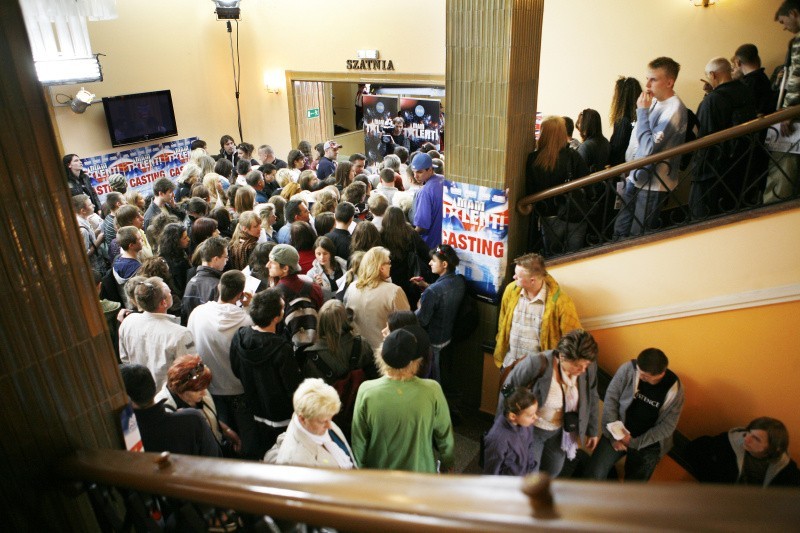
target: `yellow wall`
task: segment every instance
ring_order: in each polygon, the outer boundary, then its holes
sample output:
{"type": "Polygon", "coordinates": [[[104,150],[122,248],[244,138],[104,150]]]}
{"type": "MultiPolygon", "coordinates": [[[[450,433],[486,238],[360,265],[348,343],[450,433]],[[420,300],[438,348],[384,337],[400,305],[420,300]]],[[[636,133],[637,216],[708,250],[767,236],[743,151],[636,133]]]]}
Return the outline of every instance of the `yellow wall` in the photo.
{"type": "MultiPolygon", "coordinates": [[[[756,43],[770,69],[782,59],[788,37],[772,19],[777,2],[720,0],[711,8],[694,8],[685,0],[552,0],[545,3],[539,106],[544,113],[576,116],[582,108],[591,107],[607,115],[615,79],[620,73],[643,78],[646,63],[658,55],[671,55],[684,66],[676,88],[689,107],[696,108],[701,96],[697,81],[707,60],[716,55],[730,56],[737,45],[749,41],[756,43]]],[[[285,88],[276,96],[262,90],[265,71],[283,87],[285,70],[344,72],[346,59],[354,57],[358,49],[379,49],[381,58],[393,60],[397,73],[445,75],[445,0],[406,0],[401,3],[377,2],[365,8],[363,2],[344,0],[333,4],[319,0],[297,2],[245,1],[239,26],[242,70],[241,92],[244,138],[254,144],[271,143],[281,157],[290,151],[288,106],[285,88]],[[410,33],[386,21],[402,20],[402,13],[413,14],[413,19],[426,22],[431,31],[410,33]]],[[[222,133],[237,136],[229,44],[224,22],[216,21],[209,0],[118,0],[118,20],[88,23],[93,50],[107,55],[101,58],[106,81],[85,86],[100,97],[167,88],[172,90],[180,136],[200,135],[214,147],[222,133]]],[[[66,151],[87,155],[111,152],[101,105],[94,105],[83,115],[73,115],[66,107],[55,108],[57,125],[66,151]]],[[[58,87],[55,91],[73,96],[79,86],[58,87]]]]}
{"type": "Polygon", "coordinates": [[[751,42],[758,45],[763,62],[770,70],[784,59],[787,43],[791,36],[772,20],[780,1],[748,0],[717,0],[716,5],[706,8],[691,6],[688,0],[550,0],[545,3],[539,100],[539,110],[546,114],[568,115],[575,119],[583,108],[595,108],[605,119],[604,133],[610,137],[611,131],[607,119],[615,81],[619,75],[632,76],[643,81],[647,63],[658,56],[670,56],[682,66],[676,86],[677,92],[689,108],[696,110],[702,96],[700,78],[709,59],[719,56],[730,58],[740,44],[751,42]]]}
{"type": "Polygon", "coordinates": [[[794,388],[800,372],[800,337],[797,324],[800,308],[796,287],[800,282],[800,260],[797,243],[800,239],[800,208],[554,267],[548,270],[573,298],[584,324],[607,322],[612,325],[588,326],[600,345],[600,367],[613,374],[620,365],[635,357],[642,349],[653,346],[662,348],[670,359],[670,366],[681,378],[686,386],[687,403],[678,428],[690,437],[716,433],[743,424],[758,416],[772,416],[783,420],[794,438],[791,448],[796,457],[800,455],[800,412],[796,407],[794,388]],[[697,304],[702,309],[704,301],[755,290],[765,293],[780,287],[793,288],[787,302],[646,322],[664,306],[697,304]],[[615,313],[639,312],[642,316],[638,324],[613,327],[615,313]]]}

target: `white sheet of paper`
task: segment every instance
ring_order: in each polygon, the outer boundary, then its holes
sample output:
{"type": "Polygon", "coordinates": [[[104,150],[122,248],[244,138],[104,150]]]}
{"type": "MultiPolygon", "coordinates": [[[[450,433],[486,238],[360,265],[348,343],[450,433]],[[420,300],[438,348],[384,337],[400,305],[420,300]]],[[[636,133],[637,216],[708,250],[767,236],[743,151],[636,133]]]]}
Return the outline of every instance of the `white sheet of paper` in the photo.
{"type": "Polygon", "coordinates": [[[786,137],[780,135],[779,125],[774,125],[768,129],[765,143],[771,151],[780,152],[800,153],[800,124],[794,123],[794,129],[790,135],[786,137]]]}
{"type": "Polygon", "coordinates": [[[243,290],[252,294],[255,294],[256,291],[261,282],[261,280],[252,276],[248,275],[246,277],[245,289],[243,290]]]}
{"type": "Polygon", "coordinates": [[[616,440],[620,440],[625,437],[627,432],[624,424],[620,421],[615,421],[607,424],[606,426],[614,438],[616,440]]]}
{"type": "Polygon", "coordinates": [[[242,273],[246,276],[250,276],[251,272],[249,265],[242,270],[242,273]]]}

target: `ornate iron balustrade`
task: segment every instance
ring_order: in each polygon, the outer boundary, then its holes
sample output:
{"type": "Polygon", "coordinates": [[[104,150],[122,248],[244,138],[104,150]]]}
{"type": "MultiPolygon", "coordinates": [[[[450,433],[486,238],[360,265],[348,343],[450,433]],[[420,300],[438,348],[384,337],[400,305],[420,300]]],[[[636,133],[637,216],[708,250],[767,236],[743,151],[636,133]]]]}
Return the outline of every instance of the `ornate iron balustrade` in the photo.
{"type": "Polygon", "coordinates": [[[707,136],[651,156],[612,167],[523,198],[517,204],[517,211],[523,215],[532,215],[528,249],[552,257],[600,246],[625,239],[681,227],[794,199],[800,197],[800,178],[797,163],[797,143],[785,152],[771,152],[765,140],[776,136],[780,122],[800,119],[800,105],[707,136]],[[677,183],[668,178],[674,164],[680,166],[677,183]]]}
{"type": "Polygon", "coordinates": [[[794,530],[800,521],[800,490],[684,484],[657,484],[551,481],[543,475],[523,479],[503,476],[436,475],[378,471],[344,471],[270,465],[241,461],[106,450],[80,451],[58,463],[56,470],[63,479],[86,483],[97,515],[107,530],[124,531],[132,525],[136,531],[161,531],[164,517],[153,512],[155,501],[164,502],[194,530],[203,530],[209,522],[230,518],[229,508],[247,514],[239,529],[265,531],[265,524],[255,519],[268,515],[276,520],[319,525],[346,531],[498,531],[546,530],[551,531],[608,531],[667,530],[748,531],[756,529],[794,530]]]}

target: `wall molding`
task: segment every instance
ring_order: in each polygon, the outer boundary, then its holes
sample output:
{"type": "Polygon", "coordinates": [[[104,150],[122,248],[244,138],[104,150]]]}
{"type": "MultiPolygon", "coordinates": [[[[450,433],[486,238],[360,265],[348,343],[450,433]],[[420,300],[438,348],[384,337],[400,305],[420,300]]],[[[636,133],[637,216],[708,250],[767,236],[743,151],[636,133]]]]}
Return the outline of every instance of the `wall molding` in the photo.
{"type": "Polygon", "coordinates": [[[787,285],[712,297],[700,300],[639,309],[627,312],[589,317],[581,320],[583,327],[589,331],[606,329],[695,316],[776,304],[800,300],[800,284],[787,285]]]}

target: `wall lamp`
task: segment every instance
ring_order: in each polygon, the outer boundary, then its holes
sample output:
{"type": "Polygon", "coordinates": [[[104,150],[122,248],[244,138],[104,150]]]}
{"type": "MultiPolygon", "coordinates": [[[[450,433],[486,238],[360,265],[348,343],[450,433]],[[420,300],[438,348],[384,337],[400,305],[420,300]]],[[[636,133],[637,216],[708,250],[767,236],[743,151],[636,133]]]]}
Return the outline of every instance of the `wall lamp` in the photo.
{"type": "Polygon", "coordinates": [[[279,71],[273,71],[269,72],[265,72],[263,78],[264,82],[264,86],[267,93],[274,94],[279,94],[282,80],[281,79],[282,77],[279,71]]]}

